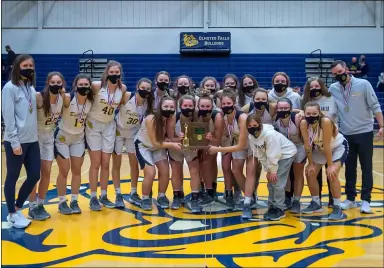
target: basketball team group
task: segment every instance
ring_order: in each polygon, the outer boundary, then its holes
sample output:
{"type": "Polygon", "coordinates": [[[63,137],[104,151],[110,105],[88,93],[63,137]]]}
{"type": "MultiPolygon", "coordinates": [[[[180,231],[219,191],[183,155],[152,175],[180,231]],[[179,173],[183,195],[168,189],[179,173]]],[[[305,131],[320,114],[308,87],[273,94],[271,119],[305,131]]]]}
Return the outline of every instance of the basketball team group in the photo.
{"type": "Polygon", "coordinates": [[[2,89],[2,114],[5,126],[4,139],[7,172],[4,189],[8,211],[7,222],[15,228],[25,228],[31,224],[30,219],[40,221],[51,217],[44,207],[50,181],[52,162],[56,160],[59,171],[56,182],[59,203],[58,212],[68,216],[82,213],[78,200],[81,182],[82,169],[86,148],[90,159],[89,175],[90,195],[89,208],[93,211],[100,211],[105,208],[125,208],[125,201],[140,206],[142,210],[152,210],[152,202],[164,209],[178,209],[183,205],[193,213],[201,213],[203,209],[217,201],[218,155],[220,151],[225,190],[221,201],[231,210],[241,210],[243,219],[252,219],[252,210],[258,203],[258,189],[261,170],[266,172],[268,194],[268,208],[263,217],[267,220],[279,220],[285,216],[285,212],[310,214],[323,212],[321,196],[323,165],[326,171],[329,194],[328,206],[333,208],[328,220],[342,220],[346,218],[345,210],[357,207],[356,194],[357,156],[361,163],[363,178],[360,209],[362,213],[372,213],[370,202],[372,187],[373,122],[375,116],[379,125],[378,138],[383,137],[383,117],[378,99],[371,85],[367,80],[356,78],[349,74],[344,61],[336,61],[330,66],[336,82],[328,88],[319,77],[307,79],[302,96],[291,89],[289,76],[283,72],[274,73],[270,90],[260,88],[255,77],[247,73],[239,80],[234,74],[227,74],[222,81],[223,89],[214,77],[205,77],[195,90],[190,77],[182,75],[172,81],[169,73],[165,71],[158,72],[153,81],[147,78],[141,78],[130,92],[123,82],[121,63],[114,61],[108,63],[99,81],[93,81],[85,74],[79,74],[75,77],[70,91],[66,89],[66,81],[60,72],[49,73],[43,90],[35,91],[35,64],[31,55],[21,54],[15,60],[10,80],[2,89]],[[195,149],[182,146],[187,122],[205,122],[208,130],[203,136],[210,143],[206,149],[195,149]],[[122,159],[127,153],[130,167],[130,192],[126,201],[123,197],[120,186],[122,159]],[[302,207],[300,202],[305,176],[312,199],[308,206],[302,207]],[[342,203],[339,171],[346,163],[346,200],[342,203]],[[16,199],[16,186],[23,164],[27,172],[16,199]],[[187,163],[190,175],[189,186],[184,185],[183,161],[187,163]],[[115,192],[114,203],[107,194],[110,174],[115,192]],[[158,195],[152,199],[152,187],[157,171],[158,195]],[[144,176],[140,197],[138,189],[139,169],[143,170],[144,176]],[[165,196],[170,181],[172,185],[173,197],[171,201],[165,196]],[[29,202],[28,218],[21,210],[27,198],[29,202]],[[71,194],[66,195],[69,171],[71,194]],[[191,194],[184,196],[184,187],[190,187],[191,194]]]}

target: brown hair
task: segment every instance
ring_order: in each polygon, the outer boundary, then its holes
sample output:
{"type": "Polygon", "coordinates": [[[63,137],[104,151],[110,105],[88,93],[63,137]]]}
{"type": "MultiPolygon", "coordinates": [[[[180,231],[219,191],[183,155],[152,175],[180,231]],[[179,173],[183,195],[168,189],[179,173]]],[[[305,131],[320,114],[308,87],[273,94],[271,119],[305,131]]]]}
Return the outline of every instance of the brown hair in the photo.
{"type": "Polygon", "coordinates": [[[273,75],[272,80],[272,86],[274,85],[274,81],[277,75],[278,76],[280,75],[286,78],[287,82],[286,86],[289,87],[290,87],[290,79],[288,75],[284,72],[277,72],[273,75]]]}
{"type": "Polygon", "coordinates": [[[187,95],[184,95],[180,98],[178,102],[180,107],[181,107],[185,99],[186,100],[192,100],[194,107],[196,107],[196,100],[193,96],[189,95],[185,94],[187,95]]]}
{"type": "Polygon", "coordinates": [[[164,102],[168,100],[170,100],[174,102],[176,106],[176,103],[174,99],[168,96],[165,96],[161,98],[159,105],[159,109],[156,111],[152,120],[153,120],[155,133],[156,139],[159,143],[162,143],[164,140],[164,135],[165,133],[163,131],[165,125],[164,124],[163,115],[162,117],[161,111],[161,107],[164,102]]]}
{"type": "Polygon", "coordinates": [[[239,86],[239,81],[236,75],[234,74],[227,74],[224,76],[223,83],[224,83],[223,87],[225,87],[225,82],[227,79],[228,78],[232,78],[235,82],[236,86],[235,90],[238,90],[239,86]]]}
{"type": "Polygon", "coordinates": [[[112,60],[110,61],[109,61],[104,70],[101,76],[101,87],[103,87],[107,85],[107,82],[108,72],[111,67],[116,66],[119,68],[120,72],[120,78],[117,83],[119,88],[122,89],[122,85],[123,73],[122,65],[119,62],[112,60]]]}
{"type": "Polygon", "coordinates": [[[259,85],[257,81],[254,76],[253,76],[249,74],[246,74],[241,78],[238,93],[239,99],[238,97],[239,106],[241,107],[245,105],[245,94],[244,89],[243,82],[245,78],[249,78],[253,81],[254,87],[256,90],[259,86],[259,85]]]}
{"type": "Polygon", "coordinates": [[[234,89],[229,88],[225,88],[224,87],[223,92],[220,97],[220,101],[221,100],[225,97],[227,97],[231,99],[233,102],[235,106],[236,102],[236,93],[232,90],[234,89]]]}
{"type": "Polygon", "coordinates": [[[331,64],[330,69],[332,69],[338,65],[340,64],[343,68],[346,68],[347,66],[345,62],[341,60],[337,60],[335,61],[331,64]]]}
{"type": "Polygon", "coordinates": [[[200,91],[204,90],[204,86],[205,84],[208,80],[212,80],[215,84],[215,92],[212,92],[212,94],[216,92],[219,89],[217,80],[216,79],[216,78],[209,76],[205,76],[207,77],[204,77],[202,81],[200,83],[200,91]]]}
{"type": "Polygon", "coordinates": [[[310,86],[311,82],[316,81],[319,83],[321,91],[321,94],[324,96],[329,97],[333,96],[329,92],[323,80],[318,77],[313,77],[308,79],[304,87],[304,92],[302,100],[302,107],[304,107],[310,100],[311,102],[310,91],[310,86]]]}
{"type": "Polygon", "coordinates": [[[257,122],[258,125],[262,125],[262,123],[261,116],[256,114],[257,113],[252,113],[254,114],[250,114],[247,116],[246,123],[247,128],[248,126],[253,120],[257,122]]]}
{"type": "Polygon", "coordinates": [[[150,95],[145,99],[147,102],[147,109],[145,115],[146,116],[153,113],[153,103],[155,98],[154,97],[154,93],[152,89],[152,81],[150,79],[146,78],[142,78],[137,82],[136,89],[137,91],[141,83],[145,82],[149,84],[151,89],[150,91],[150,95]]]}
{"type": "Polygon", "coordinates": [[[256,95],[258,92],[262,92],[266,94],[267,96],[267,101],[269,101],[268,91],[263,88],[257,88],[254,92],[254,93],[252,98],[253,102],[256,95]]]}
{"type": "Polygon", "coordinates": [[[91,87],[92,83],[92,81],[90,77],[86,74],[80,73],[75,78],[72,85],[72,92],[77,92],[77,82],[81,79],[87,79],[89,81],[90,85],[89,93],[87,94],[87,98],[92,104],[94,100],[94,94],[91,87]]]}
{"type": "Polygon", "coordinates": [[[337,128],[334,122],[326,116],[321,112],[321,109],[319,104],[315,102],[308,102],[304,107],[304,113],[308,106],[309,107],[316,107],[318,109],[319,113],[319,124],[321,128],[321,124],[324,118],[328,118],[331,121],[332,125],[332,133],[333,137],[336,137],[337,135],[337,128]]]}
{"type": "Polygon", "coordinates": [[[59,72],[53,71],[55,72],[50,72],[47,77],[44,88],[42,94],[43,102],[43,106],[44,114],[47,118],[50,114],[50,97],[49,99],[50,94],[49,87],[49,83],[53,76],[59,76],[62,81],[62,87],[64,88],[66,87],[66,83],[62,74],[59,72]]]}
{"type": "MultiPolygon", "coordinates": [[[[35,70],[35,63],[33,59],[30,55],[26,54],[21,54],[17,56],[13,63],[13,67],[11,73],[11,80],[14,85],[21,85],[22,77],[20,73],[21,67],[20,69],[20,64],[25,61],[30,59],[32,62],[35,70]]],[[[36,86],[36,72],[34,69],[34,73],[32,78],[31,83],[34,86],[36,86]]]]}
{"type": "Polygon", "coordinates": [[[169,85],[166,91],[168,94],[168,95],[170,94],[169,89],[171,82],[171,78],[170,74],[166,71],[159,71],[156,75],[154,79],[154,84],[157,88],[157,80],[160,75],[163,74],[167,76],[168,76],[169,80],[169,85]]]}

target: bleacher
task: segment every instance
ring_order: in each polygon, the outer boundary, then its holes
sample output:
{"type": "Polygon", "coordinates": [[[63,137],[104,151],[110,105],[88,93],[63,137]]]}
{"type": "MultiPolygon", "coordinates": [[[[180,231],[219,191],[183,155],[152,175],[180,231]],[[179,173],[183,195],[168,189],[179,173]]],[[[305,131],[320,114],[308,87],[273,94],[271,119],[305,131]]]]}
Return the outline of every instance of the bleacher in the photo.
{"type": "MultiPolygon", "coordinates": [[[[161,70],[168,70],[173,79],[182,74],[188,74],[197,85],[205,75],[215,76],[220,82],[226,73],[234,73],[240,77],[246,73],[250,73],[256,77],[261,87],[269,89],[271,86],[271,79],[274,73],[278,71],[285,71],[290,77],[292,86],[298,86],[302,87],[306,81],[306,77],[305,60],[311,55],[307,54],[233,54],[226,56],[214,56],[198,57],[182,56],[177,54],[94,54],[93,58],[100,59],[117,60],[123,65],[124,73],[124,81],[129,90],[134,90],[137,81],[143,77],[147,77],[152,80],[157,72],[161,70]]],[[[67,82],[67,88],[70,89],[73,79],[79,71],[81,67],[79,64],[80,59],[87,59],[92,57],[90,54],[48,54],[34,54],[33,57],[36,63],[37,85],[37,91],[43,88],[47,74],[51,71],[58,71],[63,74],[67,82]]],[[[370,67],[369,80],[376,89],[377,77],[383,71],[384,63],[384,54],[365,54],[370,67]]],[[[353,56],[359,56],[359,52],[355,54],[323,54],[322,58],[330,58],[339,59],[349,62],[353,56]]],[[[381,104],[384,109],[384,93],[377,93],[381,104]]],[[[2,86],[4,85],[6,81],[2,81],[2,86]]],[[[3,53],[2,58],[7,57],[3,53]]]]}

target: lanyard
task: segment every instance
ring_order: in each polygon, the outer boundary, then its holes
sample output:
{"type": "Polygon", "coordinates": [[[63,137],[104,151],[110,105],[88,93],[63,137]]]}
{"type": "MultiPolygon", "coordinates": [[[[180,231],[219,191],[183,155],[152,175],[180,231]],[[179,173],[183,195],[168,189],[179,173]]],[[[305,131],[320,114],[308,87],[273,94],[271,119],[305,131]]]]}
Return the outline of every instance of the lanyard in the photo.
{"type": "Polygon", "coordinates": [[[51,119],[53,122],[56,118],[57,120],[56,113],[57,113],[59,109],[57,108],[60,94],[58,94],[57,98],[56,96],[56,101],[55,103],[56,107],[56,111],[53,111],[52,106],[51,107],[51,119]]]}
{"type": "Polygon", "coordinates": [[[107,85],[106,91],[107,89],[108,101],[108,106],[113,106],[113,105],[115,94],[117,90],[117,88],[116,88],[114,93],[113,94],[111,101],[110,98],[110,92],[108,87],[107,85]]]}
{"type": "Polygon", "coordinates": [[[352,80],[346,85],[345,90],[344,90],[342,85],[340,83],[339,88],[341,93],[343,97],[345,105],[346,106],[345,109],[347,112],[349,109],[348,102],[351,92],[352,84],[352,80]]]}
{"type": "Polygon", "coordinates": [[[310,133],[311,131],[310,135],[309,144],[311,148],[314,141],[316,135],[318,131],[319,125],[314,132],[312,127],[311,129],[310,127],[310,133]]]}
{"type": "Polygon", "coordinates": [[[87,101],[85,102],[82,108],[81,113],[79,113],[80,111],[78,102],[78,98],[76,94],[76,99],[77,109],[79,121],[81,121],[83,118],[84,113],[87,102],[87,101]],[[80,115],[80,119],[79,117],[80,115]]]}
{"type": "Polygon", "coordinates": [[[31,114],[33,109],[32,104],[32,93],[29,87],[25,85],[24,84],[24,88],[22,85],[23,92],[29,104],[29,111],[31,114]]]}
{"type": "Polygon", "coordinates": [[[287,129],[287,138],[290,139],[290,132],[291,120],[289,120],[288,125],[288,127],[285,127],[282,120],[280,120],[280,124],[282,128],[283,127],[285,129],[287,129]]]}
{"type": "Polygon", "coordinates": [[[136,108],[138,115],[139,121],[141,124],[144,117],[144,107],[145,109],[144,105],[146,100],[145,99],[143,105],[139,106],[138,103],[137,98],[135,95],[135,100],[136,108]]]}

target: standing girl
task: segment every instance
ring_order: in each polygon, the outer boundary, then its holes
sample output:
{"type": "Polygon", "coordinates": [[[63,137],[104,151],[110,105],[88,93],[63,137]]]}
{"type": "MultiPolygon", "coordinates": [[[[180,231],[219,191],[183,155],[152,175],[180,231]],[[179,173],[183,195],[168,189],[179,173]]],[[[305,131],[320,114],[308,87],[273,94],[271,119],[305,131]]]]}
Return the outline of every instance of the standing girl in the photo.
{"type": "Polygon", "coordinates": [[[142,193],[141,208],[145,210],[152,210],[152,200],[150,197],[153,182],[156,173],[155,164],[158,170],[159,186],[159,192],[157,200],[158,204],[163,208],[169,208],[169,202],[165,194],[169,181],[169,164],[166,149],[180,150],[181,146],[180,143],[167,142],[166,137],[170,140],[174,139],[175,123],[175,116],[176,102],[170,97],[166,96],[161,99],[159,108],[154,115],[152,114],[145,116],[135,140],[135,147],[137,159],[139,163],[140,168],[144,170],[144,179],[142,185],[142,193]]]}
{"type": "Polygon", "coordinates": [[[333,210],[329,217],[330,220],[341,220],[347,217],[342,211],[340,206],[341,188],[338,177],[341,166],[345,161],[348,155],[348,143],[342,134],[338,133],[335,123],[321,113],[319,104],[310,102],[305,105],[304,110],[306,120],[302,120],[300,124],[300,128],[304,141],[305,148],[309,163],[306,168],[307,181],[312,196],[312,200],[309,206],[301,211],[303,213],[310,214],[316,212],[322,212],[322,208],[319,196],[319,186],[316,178],[323,165],[328,164],[326,172],[329,179],[334,203],[333,210]]]}
{"type": "Polygon", "coordinates": [[[44,220],[50,217],[50,214],[44,209],[44,200],[49,186],[52,163],[54,156],[54,132],[58,118],[60,117],[63,105],[63,100],[65,97],[65,81],[63,75],[58,72],[50,72],[48,75],[42,95],[40,92],[36,92],[37,106],[37,120],[40,150],[41,164],[41,177],[38,189],[38,196],[36,193],[36,186],[33,190],[29,199],[29,212],[28,214],[29,218],[36,220],[44,220]]]}
{"type": "Polygon", "coordinates": [[[237,107],[241,109],[244,106],[253,102],[254,91],[259,87],[257,80],[252,75],[248,74],[245,74],[240,81],[240,86],[238,92],[237,102],[236,103],[237,107]]]}
{"type": "Polygon", "coordinates": [[[78,197],[81,181],[81,168],[84,160],[85,150],[84,127],[85,121],[91,108],[94,96],[91,90],[91,79],[87,76],[83,74],[78,74],[75,78],[72,87],[72,93],[63,95],[63,102],[62,117],[54,134],[55,140],[54,148],[55,156],[59,169],[59,173],[57,179],[57,188],[59,199],[59,204],[58,208],[59,212],[65,215],[76,214],[80,214],[81,210],[78,204],[78,197]],[[71,200],[69,208],[66,200],[67,180],[69,169],[72,173],[71,192],[71,200]]]}
{"type": "Polygon", "coordinates": [[[169,73],[165,71],[161,71],[156,74],[154,82],[156,87],[154,93],[154,98],[155,98],[153,110],[156,112],[159,108],[160,100],[165,96],[170,96],[169,88],[171,82],[171,78],[169,73]]]}
{"type": "MultiPolygon", "coordinates": [[[[127,149],[130,167],[131,183],[131,192],[128,200],[130,203],[140,205],[141,200],[137,192],[137,187],[139,172],[138,164],[135,152],[134,139],[140,128],[140,126],[144,117],[152,113],[154,98],[152,88],[152,82],[146,78],[141,78],[137,84],[136,93],[125,92],[122,99],[122,104],[116,117],[117,128],[114,154],[112,156],[113,162],[112,177],[115,189],[120,189],[120,174],[122,159],[122,153],[123,145],[127,149]]],[[[117,193],[115,205],[118,208],[124,208],[125,206],[121,193],[117,193]]]]}
{"type": "MultiPolygon", "coordinates": [[[[115,61],[110,61],[107,65],[101,77],[101,82],[92,82],[92,90],[95,95],[95,99],[86,122],[86,137],[91,163],[89,171],[89,177],[91,192],[90,209],[94,211],[101,211],[101,204],[108,208],[114,208],[115,206],[107,197],[107,189],[109,177],[109,166],[111,154],[114,150],[116,133],[116,123],[114,120],[115,110],[120,105],[122,97],[126,90],[126,86],[122,82],[121,76],[123,72],[121,64],[115,61]],[[97,188],[99,171],[100,173],[100,187],[101,189],[100,204],[97,198],[97,188]]],[[[114,188],[117,195],[121,193],[120,188],[114,188]]]]}
{"type": "Polygon", "coordinates": [[[23,54],[16,57],[11,74],[11,80],[7,82],[2,91],[2,113],[5,127],[4,140],[4,146],[6,158],[6,168],[7,172],[4,187],[4,193],[8,210],[7,220],[10,226],[17,228],[26,228],[31,222],[21,213],[21,209],[40,177],[40,153],[38,141],[37,118],[35,82],[35,65],[31,56],[23,54]],[[23,164],[26,170],[27,176],[19,191],[17,200],[15,201],[16,184],[23,164]]]}

